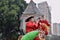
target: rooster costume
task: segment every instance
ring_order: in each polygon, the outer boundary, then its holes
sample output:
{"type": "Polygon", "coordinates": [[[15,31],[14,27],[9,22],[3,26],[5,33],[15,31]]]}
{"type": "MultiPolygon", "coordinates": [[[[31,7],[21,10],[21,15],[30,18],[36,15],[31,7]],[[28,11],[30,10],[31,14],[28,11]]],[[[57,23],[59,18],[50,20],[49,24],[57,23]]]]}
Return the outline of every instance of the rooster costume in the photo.
{"type": "Polygon", "coordinates": [[[50,25],[47,21],[48,20],[38,20],[38,29],[42,32],[38,35],[41,37],[36,37],[35,40],[40,40],[40,38],[44,39],[44,35],[48,35],[48,31],[50,31],[46,29],[48,29],[50,25]],[[39,24],[40,23],[42,24],[39,24]]]}
{"type": "Polygon", "coordinates": [[[39,20],[40,24],[41,22],[40,26],[40,30],[43,30],[45,33],[45,35],[48,35],[48,30],[46,29],[48,29],[50,25],[47,21],[48,20],[39,20]],[[44,28],[44,26],[45,26],[45,27],[44,28]]]}
{"type": "MultiPolygon", "coordinates": [[[[42,24],[40,26],[36,21],[35,23],[31,21],[27,21],[26,24],[26,33],[28,33],[35,30],[39,28],[39,29],[44,31],[46,36],[47,34],[48,36],[48,32],[46,28],[47,27],[49,27],[51,25],[45,20],[39,20],[38,22],[42,24]],[[44,27],[45,25],[46,27],[44,27]]],[[[40,40],[38,36],[33,39],[35,40],[40,40]]],[[[31,17],[27,18],[29,19],[33,18],[31,17]]]]}

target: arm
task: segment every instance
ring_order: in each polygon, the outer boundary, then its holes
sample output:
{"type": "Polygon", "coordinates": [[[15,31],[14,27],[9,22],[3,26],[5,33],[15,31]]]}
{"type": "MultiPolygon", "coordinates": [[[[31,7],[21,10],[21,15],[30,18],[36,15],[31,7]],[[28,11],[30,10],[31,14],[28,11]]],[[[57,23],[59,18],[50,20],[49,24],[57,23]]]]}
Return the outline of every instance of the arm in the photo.
{"type": "Polygon", "coordinates": [[[27,22],[26,25],[26,33],[29,33],[27,32],[33,31],[33,24],[31,22],[27,22]]]}

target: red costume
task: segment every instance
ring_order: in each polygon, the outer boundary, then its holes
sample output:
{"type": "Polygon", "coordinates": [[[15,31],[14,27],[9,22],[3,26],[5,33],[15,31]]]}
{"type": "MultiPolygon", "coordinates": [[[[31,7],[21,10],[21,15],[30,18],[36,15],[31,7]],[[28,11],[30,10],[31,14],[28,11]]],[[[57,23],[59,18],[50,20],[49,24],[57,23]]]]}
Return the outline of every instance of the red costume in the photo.
{"type": "MultiPolygon", "coordinates": [[[[36,23],[30,22],[26,22],[26,33],[27,33],[34,30],[38,29],[38,23],[34,22],[36,23]]],[[[37,37],[33,40],[39,40],[39,37],[37,37]]]]}
{"type": "Polygon", "coordinates": [[[33,40],[40,40],[39,37],[37,37],[33,40]]]}
{"type": "Polygon", "coordinates": [[[31,31],[36,30],[38,28],[38,24],[36,23],[30,22],[26,22],[26,33],[30,32],[31,31]]]}
{"type": "MultiPolygon", "coordinates": [[[[42,25],[40,25],[40,30],[41,30],[45,31],[45,35],[48,35],[48,32],[46,28],[42,25]]],[[[40,23],[43,23],[46,24],[49,28],[50,24],[45,20],[39,20],[40,23]]]]}
{"type": "Polygon", "coordinates": [[[46,21],[48,20],[41,20],[38,22],[44,23],[48,26],[50,26],[50,24],[46,21]]]}
{"type": "MultiPolygon", "coordinates": [[[[38,29],[39,26],[38,23],[30,22],[26,22],[26,33],[27,33],[34,30],[38,29]]],[[[48,26],[50,26],[50,24],[47,24],[49,23],[45,20],[39,20],[40,23],[44,23],[48,26]]],[[[49,34],[48,33],[42,25],[40,25],[40,29],[44,31],[45,31],[45,35],[49,34]]],[[[37,37],[33,40],[40,40],[39,37],[37,37]]]]}

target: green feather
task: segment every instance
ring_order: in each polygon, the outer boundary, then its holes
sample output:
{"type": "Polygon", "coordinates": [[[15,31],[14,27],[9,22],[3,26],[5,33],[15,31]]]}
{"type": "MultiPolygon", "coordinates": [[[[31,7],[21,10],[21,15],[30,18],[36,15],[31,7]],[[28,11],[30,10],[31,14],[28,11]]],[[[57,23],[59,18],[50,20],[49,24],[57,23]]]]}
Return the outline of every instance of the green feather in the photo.
{"type": "Polygon", "coordinates": [[[21,39],[22,40],[32,40],[38,35],[38,31],[32,31],[24,35],[21,39]]]}

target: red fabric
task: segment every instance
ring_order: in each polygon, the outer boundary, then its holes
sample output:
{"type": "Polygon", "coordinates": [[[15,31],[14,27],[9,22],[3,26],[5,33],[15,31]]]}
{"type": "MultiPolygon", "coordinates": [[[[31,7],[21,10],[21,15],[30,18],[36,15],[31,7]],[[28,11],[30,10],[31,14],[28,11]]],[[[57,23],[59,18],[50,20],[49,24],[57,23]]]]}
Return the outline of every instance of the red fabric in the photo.
{"type": "Polygon", "coordinates": [[[33,40],[40,40],[39,37],[37,37],[33,40]]]}
{"type": "MultiPolygon", "coordinates": [[[[30,22],[26,22],[26,33],[30,32],[31,31],[36,30],[38,27],[38,23],[34,22],[36,23],[30,22]]],[[[33,40],[39,40],[39,38],[37,37],[33,40]]]]}
{"type": "Polygon", "coordinates": [[[44,23],[48,26],[50,26],[50,24],[46,21],[48,20],[41,20],[38,22],[44,23]]]}
{"type": "Polygon", "coordinates": [[[48,36],[48,31],[47,30],[44,26],[40,25],[40,30],[44,31],[46,36],[47,34],[48,36]]]}
{"type": "MultiPolygon", "coordinates": [[[[46,28],[42,25],[41,24],[39,28],[41,28],[39,29],[45,31],[45,35],[48,35],[48,32],[46,28]]],[[[45,20],[41,20],[38,22],[43,23],[45,23],[49,28],[50,24],[45,20]]]]}
{"type": "Polygon", "coordinates": [[[30,22],[26,22],[26,33],[30,32],[31,31],[36,30],[38,28],[38,24],[36,23],[30,22]]]}
{"type": "Polygon", "coordinates": [[[43,25],[42,25],[40,25],[40,30],[43,30],[44,32],[45,28],[43,25]]]}
{"type": "Polygon", "coordinates": [[[45,35],[48,35],[48,33],[49,32],[45,31],[45,35]]]}
{"type": "Polygon", "coordinates": [[[36,22],[32,25],[34,25],[34,30],[38,29],[38,23],[36,22]]]}

